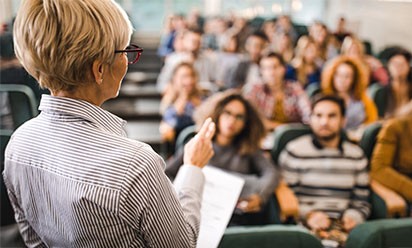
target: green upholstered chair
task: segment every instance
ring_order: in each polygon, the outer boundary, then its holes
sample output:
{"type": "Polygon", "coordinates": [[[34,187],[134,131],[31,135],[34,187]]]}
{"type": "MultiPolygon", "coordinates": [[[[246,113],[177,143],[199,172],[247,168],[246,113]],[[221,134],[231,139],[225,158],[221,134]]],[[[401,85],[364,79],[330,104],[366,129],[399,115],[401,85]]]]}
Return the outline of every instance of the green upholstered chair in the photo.
{"type": "Polygon", "coordinates": [[[24,85],[10,84],[0,84],[0,92],[8,93],[7,94],[12,115],[14,130],[26,121],[34,117],[38,114],[37,106],[38,104],[32,89],[29,87],[24,85]]]}
{"type": "Polygon", "coordinates": [[[367,92],[370,98],[372,99],[376,106],[378,111],[378,116],[382,118],[384,117],[387,103],[387,89],[378,83],[374,83],[367,88],[367,92]]]}
{"type": "Polygon", "coordinates": [[[385,219],[369,221],[362,224],[358,226],[350,233],[345,248],[379,248],[412,247],[412,218],[406,218],[404,219],[385,219]]]}
{"type": "Polygon", "coordinates": [[[323,247],[319,240],[302,227],[293,225],[290,226],[286,225],[265,225],[267,226],[251,227],[230,227],[226,230],[222,239],[218,247],[221,248],[273,248],[277,247],[288,248],[298,248],[302,247],[309,248],[319,248],[323,247]]]}
{"type": "Polygon", "coordinates": [[[196,132],[196,127],[194,124],[183,129],[179,134],[176,140],[175,147],[175,151],[177,151],[183,147],[188,141],[196,135],[197,131],[196,132]]]}
{"type": "Polygon", "coordinates": [[[313,83],[309,85],[308,85],[305,90],[305,91],[308,96],[308,97],[312,99],[315,95],[316,95],[322,92],[320,85],[317,83],[313,83]]]}

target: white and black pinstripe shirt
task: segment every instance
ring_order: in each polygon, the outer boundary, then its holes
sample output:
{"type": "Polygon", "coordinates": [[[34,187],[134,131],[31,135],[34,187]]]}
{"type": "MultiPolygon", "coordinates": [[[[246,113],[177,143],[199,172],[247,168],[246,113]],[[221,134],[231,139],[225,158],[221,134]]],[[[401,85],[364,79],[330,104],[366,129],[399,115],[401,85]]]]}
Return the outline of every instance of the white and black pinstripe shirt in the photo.
{"type": "Polygon", "coordinates": [[[14,133],[6,150],[4,178],[22,236],[29,247],[41,246],[56,247],[195,247],[198,234],[200,217],[200,203],[203,189],[204,179],[201,169],[190,165],[183,166],[174,188],[163,172],[165,162],[146,144],[126,138],[123,127],[125,122],[116,116],[85,101],[43,95],[40,107],[41,115],[27,122],[14,133]]]}

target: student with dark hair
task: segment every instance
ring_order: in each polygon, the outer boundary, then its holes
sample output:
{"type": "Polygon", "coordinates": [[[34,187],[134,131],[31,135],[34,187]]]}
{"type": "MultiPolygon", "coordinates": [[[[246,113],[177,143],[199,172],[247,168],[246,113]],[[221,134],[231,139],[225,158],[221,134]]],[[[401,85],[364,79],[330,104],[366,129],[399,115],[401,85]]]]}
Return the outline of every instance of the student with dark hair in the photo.
{"type": "Polygon", "coordinates": [[[402,48],[397,48],[389,55],[388,60],[387,67],[389,72],[390,78],[390,82],[387,88],[387,106],[386,110],[385,117],[389,118],[395,116],[400,109],[412,99],[412,77],[411,60],[412,56],[410,52],[402,48]]]}
{"type": "Polygon", "coordinates": [[[245,89],[244,94],[261,112],[265,117],[265,125],[268,130],[273,130],[278,126],[286,123],[297,122],[301,122],[308,123],[310,112],[310,102],[308,97],[300,84],[293,81],[286,80],[285,77],[286,66],[281,55],[276,53],[270,53],[261,58],[260,64],[260,71],[262,75],[262,83],[257,83],[252,85],[251,89],[245,89]]]}
{"type": "Polygon", "coordinates": [[[247,53],[244,57],[235,67],[231,68],[231,75],[228,77],[230,82],[226,82],[227,88],[233,88],[240,89],[245,86],[247,87],[251,84],[257,82],[255,81],[260,81],[259,68],[259,62],[261,58],[262,54],[268,43],[268,39],[266,35],[261,31],[256,31],[247,37],[245,45],[246,53],[247,53]]]}
{"type": "MultiPolygon", "coordinates": [[[[266,132],[262,121],[258,113],[250,103],[240,94],[236,91],[232,90],[215,94],[203,103],[198,109],[195,114],[195,119],[197,124],[202,123],[205,118],[210,116],[216,124],[216,132],[212,140],[213,142],[214,155],[208,163],[245,179],[245,183],[235,212],[229,225],[256,225],[267,224],[268,220],[268,201],[278,183],[278,176],[273,164],[263,153],[260,148],[261,141],[266,132]]],[[[181,150],[175,157],[168,161],[166,170],[166,174],[173,179],[181,165],[184,154],[181,150]]]]}
{"type": "MultiPolygon", "coordinates": [[[[288,143],[279,158],[279,164],[282,170],[282,176],[298,197],[300,219],[313,231],[318,234],[322,231],[328,231],[336,226],[341,231],[348,232],[367,219],[370,213],[370,206],[368,202],[369,192],[369,183],[367,167],[367,160],[360,147],[346,140],[341,133],[345,120],[345,102],[340,98],[333,95],[320,96],[313,102],[310,123],[312,134],[302,136],[288,143]]],[[[337,242],[344,242],[346,235],[342,235],[337,242]]]]}

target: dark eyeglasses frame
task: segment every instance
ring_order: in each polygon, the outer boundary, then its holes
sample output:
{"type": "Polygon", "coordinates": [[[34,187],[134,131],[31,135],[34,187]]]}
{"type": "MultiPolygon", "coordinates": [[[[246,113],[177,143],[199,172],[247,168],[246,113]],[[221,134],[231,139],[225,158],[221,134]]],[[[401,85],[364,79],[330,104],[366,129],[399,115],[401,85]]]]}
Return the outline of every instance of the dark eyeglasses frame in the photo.
{"type": "Polygon", "coordinates": [[[136,56],[134,60],[132,61],[128,61],[128,64],[135,64],[139,59],[143,51],[143,49],[137,45],[133,44],[131,44],[124,50],[115,50],[115,53],[123,53],[132,52],[136,52],[136,56]]]}

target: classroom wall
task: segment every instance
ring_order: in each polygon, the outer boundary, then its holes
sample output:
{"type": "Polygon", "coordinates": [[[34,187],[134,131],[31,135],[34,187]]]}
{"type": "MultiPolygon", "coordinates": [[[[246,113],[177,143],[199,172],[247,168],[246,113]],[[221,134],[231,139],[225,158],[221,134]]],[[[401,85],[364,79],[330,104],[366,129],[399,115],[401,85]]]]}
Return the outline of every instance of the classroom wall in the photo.
{"type": "Polygon", "coordinates": [[[348,21],[349,28],[356,32],[362,39],[366,39],[371,41],[373,45],[373,49],[376,54],[378,52],[387,45],[401,45],[412,51],[412,1],[404,0],[392,0],[388,1],[376,0],[333,0],[327,2],[325,20],[328,26],[332,27],[336,27],[337,20],[341,15],[345,16],[348,21]]]}

